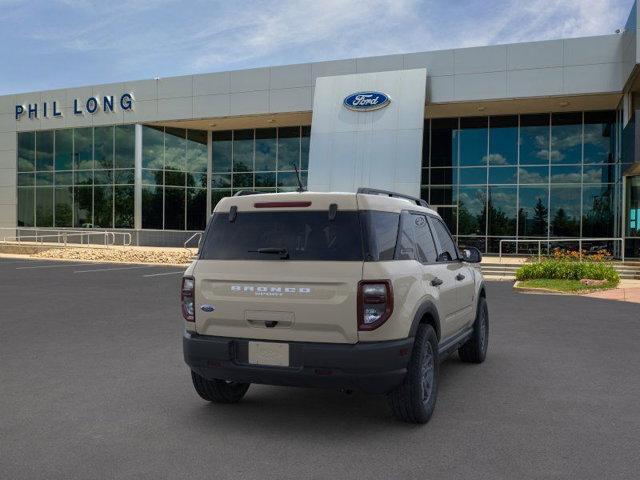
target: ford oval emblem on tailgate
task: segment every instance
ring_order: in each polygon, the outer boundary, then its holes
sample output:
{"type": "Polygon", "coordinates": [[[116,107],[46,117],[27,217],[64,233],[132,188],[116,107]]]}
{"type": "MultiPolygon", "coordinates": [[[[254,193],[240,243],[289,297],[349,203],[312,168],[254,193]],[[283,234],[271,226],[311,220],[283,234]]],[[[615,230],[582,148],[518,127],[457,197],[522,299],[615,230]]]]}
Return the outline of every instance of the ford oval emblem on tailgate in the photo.
{"type": "Polygon", "coordinates": [[[201,305],[201,310],[207,312],[213,312],[215,309],[216,308],[212,305],[205,304],[207,305],[201,305]]]}

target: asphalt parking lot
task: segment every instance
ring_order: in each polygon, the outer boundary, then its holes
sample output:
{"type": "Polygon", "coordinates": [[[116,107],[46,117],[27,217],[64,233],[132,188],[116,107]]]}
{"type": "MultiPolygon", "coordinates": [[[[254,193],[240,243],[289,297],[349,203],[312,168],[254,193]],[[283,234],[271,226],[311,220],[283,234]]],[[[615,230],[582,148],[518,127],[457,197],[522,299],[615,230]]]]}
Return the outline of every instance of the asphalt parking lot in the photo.
{"type": "Polygon", "coordinates": [[[507,282],[488,284],[491,333],[488,360],[482,365],[466,365],[453,356],[441,366],[438,404],[432,421],[423,427],[396,423],[382,398],[328,391],[252,386],[242,404],[227,406],[209,405],[194,394],[181,354],[181,321],[178,308],[179,268],[169,267],[0,259],[0,478],[17,479],[308,478],[392,479],[396,478],[579,479],[638,478],[640,466],[640,309],[637,304],[564,296],[517,294],[507,282]]]}

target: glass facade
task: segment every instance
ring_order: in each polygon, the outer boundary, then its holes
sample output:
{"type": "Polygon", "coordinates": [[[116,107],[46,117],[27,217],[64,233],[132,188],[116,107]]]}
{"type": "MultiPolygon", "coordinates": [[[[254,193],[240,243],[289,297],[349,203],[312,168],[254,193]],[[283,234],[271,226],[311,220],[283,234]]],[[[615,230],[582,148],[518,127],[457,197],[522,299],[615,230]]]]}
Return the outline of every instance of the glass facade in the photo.
{"type": "MultiPolygon", "coordinates": [[[[621,201],[616,185],[620,182],[616,128],[616,111],[603,111],[438,119],[426,120],[422,178],[422,197],[438,209],[461,245],[473,245],[485,252],[498,252],[500,239],[545,239],[553,243],[553,238],[616,237],[620,235],[616,220],[618,205],[621,201]]],[[[504,251],[516,251],[515,243],[504,243],[504,251]]],[[[519,250],[526,251],[533,245],[521,244],[519,250]]]]}
{"type": "Polygon", "coordinates": [[[232,195],[240,190],[252,190],[264,192],[278,192],[295,190],[298,185],[295,170],[296,166],[299,171],[302,183],[306,186],[308,169],[310,126],[285,127],[212,132],[212,160],[211,199],[213,208],[221,198],[232,195]]]}
{"type": "Polygon", "coordinates": [[[135,127],[131,125],[113,126],[52,130],[18,133],[17,183],[18,187],[18,226],[60,227],[134,228],[134,193],[135,127]]]}

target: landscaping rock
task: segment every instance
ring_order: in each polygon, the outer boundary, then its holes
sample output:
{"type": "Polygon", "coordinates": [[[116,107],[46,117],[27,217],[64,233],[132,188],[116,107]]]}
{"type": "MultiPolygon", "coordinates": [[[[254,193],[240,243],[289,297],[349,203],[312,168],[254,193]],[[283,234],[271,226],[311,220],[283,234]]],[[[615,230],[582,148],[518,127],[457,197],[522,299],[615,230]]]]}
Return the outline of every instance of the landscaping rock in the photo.
{"type": "Polygon", "coordinates": [[[122,247],[100,248],[80,247],[78,248],[70,247],[68,248],[51,249],[33,254],[31,257],[67,260],[116,262],[119,263],[143,263],[162,264],[185,265],[191,263],[196,252],[196,249],[172,248],[136,247],[122,247]]]}
{"type": "Polygon", "coordinates": [[[602,286],[607,284],[607,280],[584,279],[583,278],[582,280],[581,278],[580,283],[587,286],[602,286]]]}

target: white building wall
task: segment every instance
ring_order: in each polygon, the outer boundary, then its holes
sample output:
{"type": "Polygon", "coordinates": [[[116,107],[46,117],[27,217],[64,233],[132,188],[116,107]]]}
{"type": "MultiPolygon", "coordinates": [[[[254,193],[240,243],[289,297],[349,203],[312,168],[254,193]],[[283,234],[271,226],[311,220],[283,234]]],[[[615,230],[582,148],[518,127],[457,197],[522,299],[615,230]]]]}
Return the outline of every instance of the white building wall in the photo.
{"type": "Polygon", "coordinates": [[[405,70],[326,77],[316,79],[310,146],[308,187],[314,191],[356,191],[358,187],[374,187],[419,196],[423,133],[426,74],[426,69],[405,70]],[[343,101],[346,96],[359,91],[380,91],[391,99],[389,106],[373,111],[352,111],[343,106],[343,101]]]}

